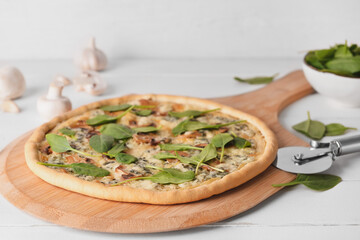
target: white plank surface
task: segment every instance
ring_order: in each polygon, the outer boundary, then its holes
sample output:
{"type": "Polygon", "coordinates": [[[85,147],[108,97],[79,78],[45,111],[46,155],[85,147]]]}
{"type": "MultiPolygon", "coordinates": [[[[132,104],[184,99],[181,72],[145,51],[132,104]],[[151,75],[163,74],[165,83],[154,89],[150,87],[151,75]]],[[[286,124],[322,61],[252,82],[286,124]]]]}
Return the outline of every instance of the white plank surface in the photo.
{"type": "Polygon", "coordinates": [[[303,0],[299,1],[279,0],[266,1],[258,0],[138,0],[51,0],[1,0],[0,5],[0,30],[2,38],[0,44],[0,59],[67,59],[73,57],[75,52],[86,44],[90,36],[97,36],[99,48],[104,50],[111,58],[146,58],[179,59],[220,58],[224,59],[235,58],[270,57],[297,57],[300,51],[324,47],[346,41],[360,43],[360,33],[356,27],[360,20],[359,10],[360,2],[356,0],[303,0]]]}
{"type": "MultiPolygon", "coordinates": [[[[0,196],[0,235],[2,240],[15,239],[68,239],[180,239],[188,238],[193,239],[280,239],[360,239],[360,153],[339,158],[328,172],[342,177],[345,180],[333,189],[325,192],[314,192],[302,186],[293,187],[282,191],[249,211],[222,222],[193,229],[168,233],[134,235],[124,234],[107,234],[82,231],[54,225],[35,218],[19,210],[0,196]]],[[[111,89],[104,96],[94,97],[75,92],[71,86],[66,89],[65,94],[70,97],[75,107],[97,100],[132,93],[167,93],[194,96],[207,98],[238,94],[256,89],[263,86],[251,86],[235,82],[232,78],[236,73],[241,76],[268,75],[277,72],[283,75],[300,67],[300,60],[293,59],[275,60],[254,60],[220,61],[128,61],[113,63],[113,68],[101,74],[111,84],[111,89]]],[[[16,101],[23,110],[19,115],[0,113],[0,149],[4,147],[12,140],[42,123],[35,109],[36,99],[44,92],[53,75],[57,73],[73,76],[75,71],[71,61],[14,61],[10,63],[17,66],[24,72],[28,85],[28,90],[23,98],[16,101]]],[[[291,105],[280,114],[280,121],[285,127],[305,140],[307,139],[291,130],[292,125],[305,119],[307,109],[311,112],[312,117],[326,123],[340,122],[360,129],[360,109],[345,109],[334,106],[318,94],[313,94],[291,105]]]]}

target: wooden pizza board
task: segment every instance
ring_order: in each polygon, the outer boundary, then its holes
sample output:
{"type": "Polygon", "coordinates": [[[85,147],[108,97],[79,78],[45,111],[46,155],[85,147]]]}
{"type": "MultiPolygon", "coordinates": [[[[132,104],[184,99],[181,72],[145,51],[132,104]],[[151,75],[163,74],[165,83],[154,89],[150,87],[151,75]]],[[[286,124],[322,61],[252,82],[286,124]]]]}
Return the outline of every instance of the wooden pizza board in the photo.
{"type": "MultiPolygon", "coordinates": [[[[24,144],[31,133],[27,133],[9,144],[0,154],[0,191],[7,200],[17,207],[32,215],[53,223],[79,229],[103,232],[124,233],[144,233],[170,231],[190,228],[223,220],[245,211],[255,206],[280,190],[280,188],[271,187],[275,183],[281,183],[293,180],[296,176],[270,166],[266,171],[248,182],[236,188],[216,196],[196,202],[176,205],[156,205],[118,202],[99,199],[68,191],[51,185],[43,181],[32,173],[27,167],[24,157],[24,144]]],[[[278,121],[278,113],[289,104],[313,92],[312,88],[305,79],[303,72],[299,70],[291,73],[259,90],[236,96],[212,99],[217,102],[234,107],[259,117],[276,133],[280,147],[294,145],[307,145],[303,141],[293,135],[282,127],[278,121]]]]}

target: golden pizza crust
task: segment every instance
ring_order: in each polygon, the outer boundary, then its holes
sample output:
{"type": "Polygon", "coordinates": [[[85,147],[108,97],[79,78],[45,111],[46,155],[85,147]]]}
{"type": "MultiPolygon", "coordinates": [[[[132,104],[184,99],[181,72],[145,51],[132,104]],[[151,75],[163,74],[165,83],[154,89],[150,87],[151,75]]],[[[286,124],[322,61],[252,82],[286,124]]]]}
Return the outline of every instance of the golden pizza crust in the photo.
{"type": "Polygon", "coordinates": [[[230,107],[215,103],[211,101],[196,98],[166,95],[130,95],[118,98],[110,99],[92,103],[81,107],[77,109],[55,118],[49,122],[37,128],[25,145],[25,154],[28,167],[38,176],[45,181],[56,186],[72,191],[99,198],[118,201],[157,204],[172,204],[185,203],[200,200],[223,192],[236,187],[251,179],[265,170],[272,162],[275,158],[277,151],[277,143],[276,138],[272,131],[261,121],[257,118],[253,116],[230,107]],[[66,173],[59,172],[45,166],[37,164],[39,157],[38,146],[48,132],[64,121],[105,105],[114,105],[145,98],[151,98],[156,101],[163,102],[171,102],[183,104],[198,104],[208,109],[221,108],[221,112],[245,120],[256,127],[260,131],[264,138],[265,142],[264,150],[261,156],[254,161],[247,164],[241,168],[215,181],[211,180],[193,188],[180,189],[165,191],[155,191],[124,186],[107,186],[100,183],[92,182],[87,181],[66,173]]]}

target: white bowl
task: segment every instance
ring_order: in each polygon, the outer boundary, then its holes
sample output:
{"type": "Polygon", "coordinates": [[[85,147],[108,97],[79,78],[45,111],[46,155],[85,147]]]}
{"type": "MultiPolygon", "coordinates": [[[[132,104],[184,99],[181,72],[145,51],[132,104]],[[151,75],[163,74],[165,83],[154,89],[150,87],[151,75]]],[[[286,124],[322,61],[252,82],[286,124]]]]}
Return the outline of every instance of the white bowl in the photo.
{"type": "Polygon", "coordinates": [[[326,97],[330,99],[338,105],[349,107],[360,107],[360,78],[345,77],[331,73],[323,72],[317,70],[313,67],[310,66],[303,61],[303,65],[302,67],[305,75],[308,81],[317,92],[326,97]]]}

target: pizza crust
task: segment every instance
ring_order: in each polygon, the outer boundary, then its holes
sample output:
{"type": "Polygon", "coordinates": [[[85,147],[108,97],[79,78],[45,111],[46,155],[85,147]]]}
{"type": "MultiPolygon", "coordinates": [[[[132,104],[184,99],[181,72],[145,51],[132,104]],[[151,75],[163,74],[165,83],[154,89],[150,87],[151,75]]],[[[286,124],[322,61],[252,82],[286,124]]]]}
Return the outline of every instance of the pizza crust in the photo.
{"type": "Polygon", "coordinates": [[[36,129],[25,145],[25,156],[28,167],[38,176],[45,181],[53,185],[72,191],[99,198],[118,201],[157,204],[176,204],[196,201],[216,195],[238,186],[253,178],[265,170],[273,161],[277,153],[277,142],[274,133],[260,120],[253,116],[235,109],[207,100],[189,97],[166,95],[159,95],[150,94],[146,95],[128,95],[123,97],[99,101],[83,106],[56,118],[36,129]],[[124,186],[107,186],[99,183],[86,181],[72,175],[56,171],[45,166],[37,164],[39,160],[38,145],[44,138],[46,134],[60,123],[78,115],[105,105],[112,105],[124,103],[142,98],[151,98],[159,102],[165,101],[183,104],[198,104],[208,109],[217,108],[221,108],[221,112],[241,119],[245,119],[259,130],[263,136],[265,144],[263,153],[256,160],[229,174],[220,179],[208,181],[194,188],[180,189],[165,191],[155,191],[124,186]]]}

